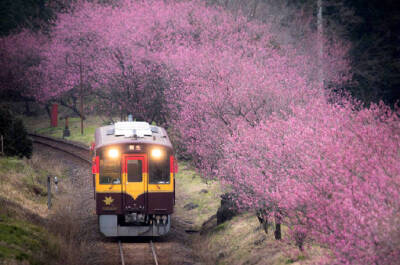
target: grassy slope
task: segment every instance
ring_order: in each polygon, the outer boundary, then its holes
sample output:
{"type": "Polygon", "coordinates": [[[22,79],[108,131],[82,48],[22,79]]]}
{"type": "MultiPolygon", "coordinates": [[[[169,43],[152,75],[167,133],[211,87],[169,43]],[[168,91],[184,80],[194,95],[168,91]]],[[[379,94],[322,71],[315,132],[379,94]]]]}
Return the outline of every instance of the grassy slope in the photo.
{"type": "Polygon", "coordinates": [[[45,229],[45,219],[47,215],[47,209],[46,202],[47,194],[45,186],[47,172],[40,168],[36,167],[35,161],[10,158],[0,157],[0,260],[0,264],[50,264],[47,262],[56,260],[59,253],[59,241],[45,229]]]}
{"type": "Polygon", "coordinates": [[[57,242],[52,237],[43,227],[33,224],[28,221],[19,220],[5,215],[0,215],[0,261],[4,259],[4,263],[14,260],[21,262],[27,261],[30,264],[48,264],[48,261],[57,258],[58,248],[57,242]]]}
{"type": "MultiPolygon", "coordinates": [[[[180,171],[176,177],[176,187],[177,197],[175,211],[176,216],[191,226],[193,230],[202,230],[203,233],[193,235],[193,246],[208,264],[271,264],[275,265],[282,264],[312,264],[319,255],[320,250],[315,246],[305,254],[297,252],[295,247],[274,239],[272,230],[268,235],[261,230],[254,214],[246,213],[236,217],[232,220],[218,226],[216,224],[216,219],[212,218],[216,213],[220,203],[219,195],[221,194],[219,185],[216,181],[205,183],[187,163],[179,163],[180,171]],[[189,211],[183,208],[189,203],[193,203],[199,206],[189,211]],[[208,220],[207,233],[202,228],[202,224],[208,220]]],[[[101,119],[94,117],[89,117],[85,124],[85,134],[80,136],[80,118],[70,118],[70,125],[71,135],[68,139],[82,142],[88,144],[93,141],[95,128],[102,125],[101,119]]],[[[30,131],[56,137],[62,137],[63,124],[55,128],[50,128],[47,116],[40,119],[25,119],[26,124],[30,131]]],[[[283,227],[283,237],[286,231],[283,227]]]]}
{"type": "Polygon", "coordinates": [[[181,162],[183,163],[179,163],[179,172],[176,176],[176,191],[177,197],[175,209],[175,214],[188,224],[190,224],[193,230],[200,230],[203,223],[209,219],[212,215],[216,213],[219,206],[219,199],[220,191],[218,183],[214,181],[206,183],[192,170],[188,164],[181,162]],[[184,209],[184,206],[190,203],[195,203],[198,207],[188,211],[184,209]],[[207,193],[203,192],[207,189],[207,193]]]}
{"type": "MultiPolygon", "coordinates": [[[[197,253],[209,264],[269,264],[273,265],[284,264],[312,264],[318,256],[318,248],[310,249],[306,254],[297,252],[295,247],[274,239],[273,231],[271,229],[267,235],[260,227],[257,219],[253,213],[244,213],[236,217],[231,220],[217,226],[215,215],[219,206],[219,196],[221,192],[218,182],[211,182],[205,183],[197,173],[186,163],[180,163],[180,170],[176,177],[177,184],[176,188],[177,196],[177,203],[174,214],[192,226],[193,230],[200,230],[200,233],[193,235],[193,247],[198,250],[197,253]],[[185,210],[183,207],[189,203],[193,203],[199,206],[191,210],[185,210]],[[207,221],[207,226],[202,226],[202,224],[207,221]],[[204,190],[209,191],[204,194],[204,190]]],[[[286,228],[283,228],[283,237],[285,237],[286,228]]]]}

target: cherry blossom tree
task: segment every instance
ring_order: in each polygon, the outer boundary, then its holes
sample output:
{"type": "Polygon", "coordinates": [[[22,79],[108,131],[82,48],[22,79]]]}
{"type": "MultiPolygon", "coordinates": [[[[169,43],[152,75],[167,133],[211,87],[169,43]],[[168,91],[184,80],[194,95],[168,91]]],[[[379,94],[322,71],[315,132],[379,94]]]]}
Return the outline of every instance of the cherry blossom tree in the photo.
{"type": "Polygon", "coordinates": [[[394,264],[399,257],[398,244],[398,229],[397,225],[399,204],[399,129],[399,114],[382,105],[356,111],[350,103],[342,101],[340,105],[334,105],[321,102],[293,110],[294,115],[283,120],[277,117],[250,130],[245,128],[232,137],[230,143],[226,145],[225,153],[230,154],[222,163],[227,181],[243,194],[241,200],[255,207],[266,204],[275,211],[283,215],[284,222],[292,228],[293,236],[302,245],[307,236],[329,247],[333,252],[338,263],[361,264],[394,264]]]}
{"type": "Polygon", "coordinates": [[[38,80],[40,77],[40,72],[35,70],[40,63],[43,57],[41,53],[42,51],[42,46],[49,40],[45,36],[39,33],[35,33],[25,30],[18,33],[4,37],[0,39],[0,65],[2,70],[0,73],[0,81],[1,79],[0,91],[2,98],[14,101],[24,101],[27,108],[26,111],[29,115],[29,102],[34,101],[36,89],[38,88],[38,80]]]}
{"type": "MultiPolygon", "coordinates": [[[[46,100],[76,95],[83,89],[95,97],[95,106],[106,112],[132,113],[134,117],[168,124],[179,138],[178,140],[204,177],[217,178],[225,185],[226,189],[235,191],[239,206],[249,209],[264,209],[271,216],[289,227],[289,239],[301,249],[311,240],[327,248],[329,253],[329,262],[341,264],[394,264],[399,258],[399,159],[399,110],[392,110],[383,104],[366,107],[347,96],[321,90],[318,78],[319,65],[316,45],[295,45],[277,42],[278,38],[268,25],[255,21],[250,21],[238,12],[234,15],[217,7],[209,7],[199,1],[120,1],[115,7],[81,2],[73,13],[60,15],[49,42],[43,49],[45,59],[37,69],[42,74],[41,85],[35,94],[39,99],[46,100]]],[[[350,80],[350,70],[346,55],[349,45],[332,36],[324,41],[324,82],[334,87],[350,80]]],[[[318,33],[305,31],[313,42],[318,33]]]]}

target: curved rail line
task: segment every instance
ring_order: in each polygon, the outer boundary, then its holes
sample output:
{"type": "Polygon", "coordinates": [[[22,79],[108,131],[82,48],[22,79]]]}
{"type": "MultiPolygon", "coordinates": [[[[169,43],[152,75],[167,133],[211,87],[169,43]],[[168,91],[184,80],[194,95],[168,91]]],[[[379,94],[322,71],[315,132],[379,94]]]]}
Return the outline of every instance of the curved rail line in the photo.
{"type": "Polygon", "coordinates": [[[90,148],[87,146],[81,143],[66,140],[62,139],[58,139],[53,137],[46,136],[35,134],[29,134],[29,135],[32,139],[34,143],[36,143],[47,146],[60,151],[67,153],[84,161],[90,164],[91,164],[90,148]]]}
{"type": "MultiPolygon", "coordinates": [[[[155,250],[154,244],[153,243],[151,239],[149,243],[150,244],[151,250],[153,257],[155,265],[158,265],[158,261],[157,256],[155,250]]],[[[122,265],[125,265],[125,259],[123,253],[122,244],[120,240],[118,240],[119,250],[120,254],[121,262],[122,265]]]]}

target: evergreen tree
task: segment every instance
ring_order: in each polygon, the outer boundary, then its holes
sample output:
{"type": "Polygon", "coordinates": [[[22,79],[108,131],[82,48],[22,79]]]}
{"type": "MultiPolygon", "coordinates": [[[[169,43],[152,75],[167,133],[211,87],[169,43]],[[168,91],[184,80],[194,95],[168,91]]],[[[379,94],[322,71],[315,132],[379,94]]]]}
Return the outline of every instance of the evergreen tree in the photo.
{"type": "Polygon", "coordinates": [[[14,118],[9,110],[4,108],[0,108],[0,135],[3,135],[4,151],[5,155],[9,156],[13,156],[24,157],[30,158],[32,154],[32,142],[28,135],[27,131],[20,119],[14,118]]]}

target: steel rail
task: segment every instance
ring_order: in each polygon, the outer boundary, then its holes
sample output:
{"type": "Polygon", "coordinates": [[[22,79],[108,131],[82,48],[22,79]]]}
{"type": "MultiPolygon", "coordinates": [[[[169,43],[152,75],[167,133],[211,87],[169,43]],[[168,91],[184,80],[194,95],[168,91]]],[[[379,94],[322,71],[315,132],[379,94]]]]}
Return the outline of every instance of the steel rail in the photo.
{"type": "Polygon", "coordinates": [[[121,260],[121,264],[124,265],[125,265],[124,257],[122,247],[121,241],[119,239],[118,241],[119,249],[121,260]]]}
{"type": "Polygon", "coordinates": [[[152,241],[151,239],[150,242],[152,252],[154,259],[156,265],[158,265],[157,255],[156,254],[153,242],[152,241]]]}
{"type": "Polygon", "coordinates": [[[47,146],[60,151],[67,153],[88,163],[91,164],[90,155],[90,149],[82,144],[78,144],[74,142],[70,142],[66,140],[49,137],[41,135],[33,134],[29,134],[33,141],[35,143],[47,146]],[[67,146],[76,150],[78,151],[74,152],[61,147],[59,146],[62,145],[67,146]],[[81,152],[87,153],[86,155],[82,155],[78,153],[83,153],[81,152]]]}
{"type": "Polygon", "coordinates": [[[90,150],[89,146],[88,146],[83,143],[75,141],[58,138],[55,137],[38,134],[32,133],[27,134],[32,137],[41,138],[48,140],[63,143],[76,147],[76,148],[89,151],[90,150]]]}
{"type": "MultiPolygon", "coordinates": [[[[151,239],[149,243],[150,245],[153,257],[155,264],[156,265],[160,264],[158,262],[157,256],[155,250],[154,244],[153,243],[151,239]]],[[[124,258],[122,245],[121,240],[118,240],[119,250],[121,262],[122,265],[125,265],[125,260],[124,258]]]]}

